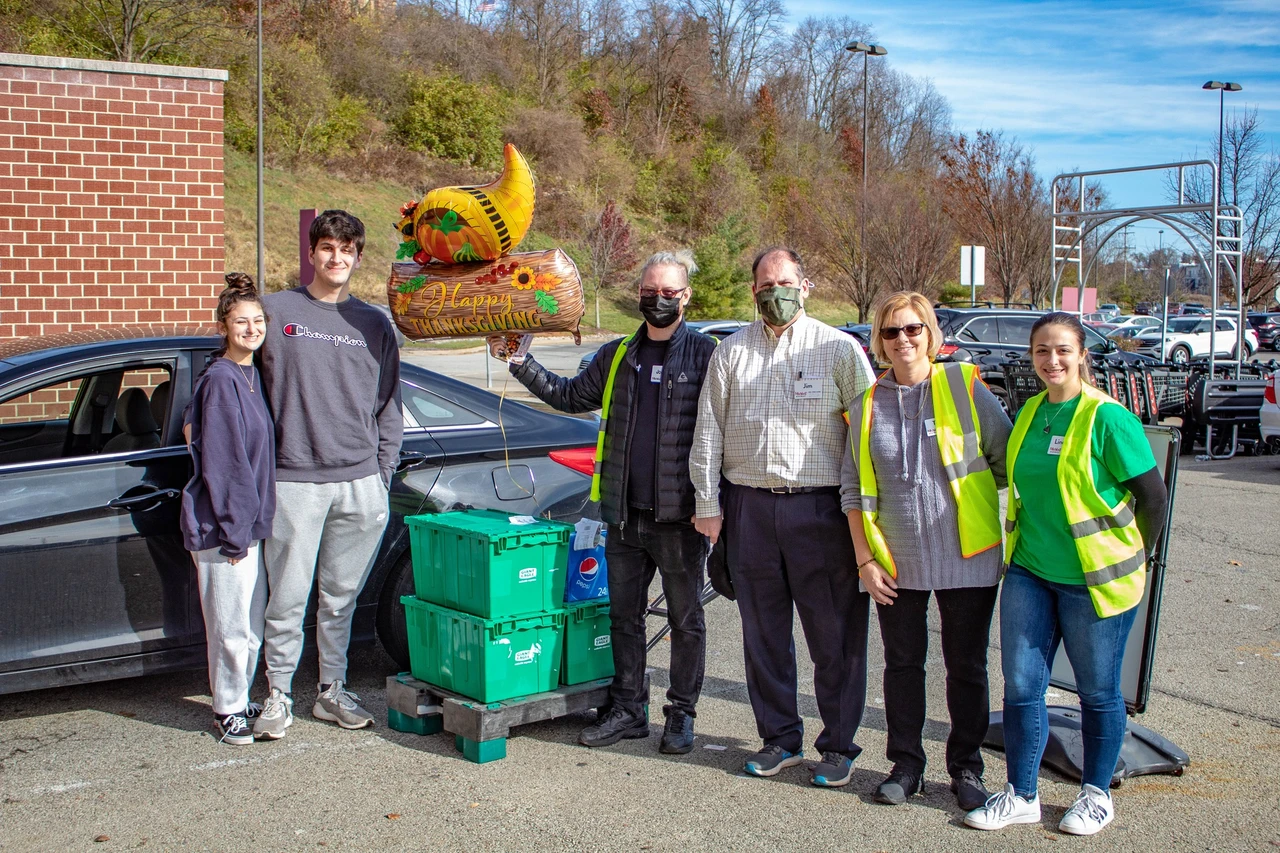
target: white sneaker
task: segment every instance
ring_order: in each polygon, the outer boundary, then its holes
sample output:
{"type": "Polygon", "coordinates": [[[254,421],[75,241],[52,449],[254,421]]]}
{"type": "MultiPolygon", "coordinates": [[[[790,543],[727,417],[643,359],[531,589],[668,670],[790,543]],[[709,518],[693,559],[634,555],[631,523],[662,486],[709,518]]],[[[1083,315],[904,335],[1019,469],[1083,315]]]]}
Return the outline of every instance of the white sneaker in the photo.
{"type": "Polygon", "coordinates": [[[284,693],[278,688],[273,687],[261,711],[256,717],[253,726],[254,738],[272,740],[284,738],[287,729],[293,722],[292,708],[293,702],[289,695],[284,693]]]}
{"type": "Polygon", "coordinates": [[[319,719],[334,722],[347,729],[357,729],[374,725],[374,718],[358,704],[359,696],[346,689],[343,681],[335,680],[326,691],[319,694],[313,707],[313,716],[319,719]]]}
{"type": "Polygon", "coordinates": [[[1060,831],[1068,834],[1084,836],[1098,833],[1113,820],[1114,814],[1113,802],[1110,793],[1089,784],[1085,784],[1071,808],[1067,811],[1059,824],[1060,831]]]}
{"type": "Polygon", "coordinates": [[[970,827],[982,830],[998,830],[1012,824],[1031,824],[1040,822],[1041,813],[1038,795],[1029,801],[1016,794],[1012,784],[1007,784],[1004,790],[998,792],[989,797],[985,805],[968,813],[963,822],[970,827]]]}

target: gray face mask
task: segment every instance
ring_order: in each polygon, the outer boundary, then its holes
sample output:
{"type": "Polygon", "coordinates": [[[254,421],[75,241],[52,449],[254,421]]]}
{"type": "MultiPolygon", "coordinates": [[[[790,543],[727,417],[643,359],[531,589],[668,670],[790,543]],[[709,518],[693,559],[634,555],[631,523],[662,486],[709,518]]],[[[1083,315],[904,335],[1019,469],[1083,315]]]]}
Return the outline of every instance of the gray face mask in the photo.
{"type": "Polygon", "coordinates": [[[756,305],[761,315],[769,325],[777,327],[785,326],[795,318],[801,309],[800,292],[799,288],[773,286],[762,289],[755,294],[756,305]]]}

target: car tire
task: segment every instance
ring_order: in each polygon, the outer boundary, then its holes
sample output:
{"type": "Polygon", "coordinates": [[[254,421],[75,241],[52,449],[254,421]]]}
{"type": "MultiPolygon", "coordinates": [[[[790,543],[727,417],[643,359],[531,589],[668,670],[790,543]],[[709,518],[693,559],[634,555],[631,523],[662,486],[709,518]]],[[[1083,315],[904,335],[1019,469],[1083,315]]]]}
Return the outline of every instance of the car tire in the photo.
{"type": "Polygon", "coordinates": [[[386,576],[377,607],[376,628],[379,640],[387,654],[404,670],[410,669],[408,633],[404,608],[400,597],[415,594],[411,552],[406,552],[386,576]]]}
{"type": "Polygon", "coordinates": [[[988,386],[992,393],[997,399],[1006,415],[1011,421],[1015,419],[1015,414],[1011,409],[1011,405],[1008,392],[1002,385],[994,384],[989,384],[988,386]]]}
{"type": "Polygon", "coordinates": [[[1171,349],[1169,359],[1171,363],[1182,365],[1188,364],[1191,359],[1191,351],[1185,344],[1179,344],[1171,349]]]}

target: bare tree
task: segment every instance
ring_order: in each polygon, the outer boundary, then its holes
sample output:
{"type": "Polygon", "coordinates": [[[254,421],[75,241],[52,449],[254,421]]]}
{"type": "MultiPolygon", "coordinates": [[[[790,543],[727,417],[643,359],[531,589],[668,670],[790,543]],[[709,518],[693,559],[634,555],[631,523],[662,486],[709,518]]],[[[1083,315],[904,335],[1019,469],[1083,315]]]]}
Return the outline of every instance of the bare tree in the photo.
{"type": "Polygon", "coordinates": [[[960,239],[985,246],[987,262],[1004,301],[1011,304],[1026,287],[1032,300],[1038,303],[1051,283],[1049,244],[1050,218],[1045,185],[1037,175],[1031,155],[1014,140],[1006,140],[1001,132],[979,131],[973,140],[958,135],[943,156],[943,181],[947,211],[954,219],[960,239]]]}
{"type": "Polygon", "coordinates": [[[217,4],[214,0],[74,0],[74,5],[80,9],[91,24],[90,33],[85,33],[69,26],[63,26],[63,32],[72,42],[93,53],[102,53],[114,61],[144,63],[152,61],[166,50],[186,46],[194,36],[202,34],[218,22],[211,14],[217,4]]]}
{"type": "Polygon", "coordinates": [[[898,173],[885,180],[879,180],[869,189],[867,235],[869,277],[880,281],[885,288],[896,291],[912,289],[933,296],[957,265],[953,262],[956,256],[953,224],[943,208],[941,190],[935,177],[923,173],[909,174],[898,173]]]}
{"type": "Polygon", "coordinates": [[[779,35],[786,16],[786,10],[782,0],[686,0],[688,10],[692,15],[705,21],[710,44],[712,68],[717,82],[736,102],[742,101],[779,35]]]}
{"type": "Polygon", "coordinates": [[[807,18],[799,24],[790,39],[788,65],[802,83],[806,106],[806,116],[822,131],[833,134],[842,123],[850,121],[849,117],[855,105],[850,98],[856,90],[860,98],[862,63],[855,55],[843,49],[850,41],[871,39],[871,31],[868,26],[848,16],[841,17],[807,18]]]}
{"type": "Polygon", "coordinates": [[[609,200],[587,233],[588,249],[592,266],[592,275],[594,287],[595,325],[600,329],[600,295],[602,290],[609,285],[617,274],[633,268],[637,261],[632,241],[631,225],[613,200],[609,200]]]}
{"type": "Polygon", "coordinates": [[[554,99],[560,89],[562,74],[582,57],[582,8],[578,1],[557,2],[553,0],[511,0],[508,6],[510,19],[518,33],[532,48],[530,60],[533,68],[535,92],[539,106],[545,106],[554,99]]]}
{"type": "Polygon", "coordinates": [[[869,274],[863,283],[862,272],[861,231],[859,226],[860,206],[860,183],[847,174],[818,186],[810,199],[813,215],[804,233],[796,235],[797,240],[812,250],[823,274],[831,280],[837,290],[856,305],[861,319],[867,317],[882,288],[883,280],[877,275],[869,274]]]}

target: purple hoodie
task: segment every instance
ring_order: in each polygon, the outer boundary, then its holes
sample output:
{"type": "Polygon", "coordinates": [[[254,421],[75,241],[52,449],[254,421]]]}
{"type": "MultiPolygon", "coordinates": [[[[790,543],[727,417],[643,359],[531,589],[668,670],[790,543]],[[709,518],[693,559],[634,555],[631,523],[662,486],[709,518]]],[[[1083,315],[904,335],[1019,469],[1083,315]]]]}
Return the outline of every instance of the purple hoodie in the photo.
{"type": "Polygon", "coordinates": [[[227,558],[242,559],[253,542],[271,537],[275,506],[275,449],[274,428],[255,366],[242,366],[220,357],[199,377],[187,416],[191,427],[191,451],[195,473],[183,491],[181,519],[185,547],[192,552],[216,548],[227,558]]]}

